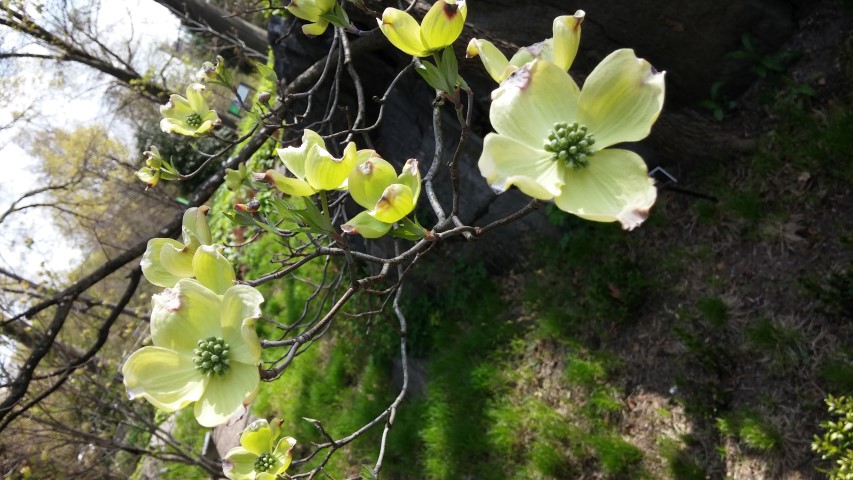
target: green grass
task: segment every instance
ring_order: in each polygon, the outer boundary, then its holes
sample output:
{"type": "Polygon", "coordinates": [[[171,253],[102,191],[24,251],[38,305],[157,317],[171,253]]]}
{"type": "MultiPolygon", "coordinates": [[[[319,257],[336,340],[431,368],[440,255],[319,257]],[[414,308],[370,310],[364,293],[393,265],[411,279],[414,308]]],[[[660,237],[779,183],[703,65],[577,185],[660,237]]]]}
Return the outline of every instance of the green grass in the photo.
{"type": "Polygon", "coordinates": [[[682,443],[671,438],[661,438],[657,441],[662,456],[665,460],[672,480],[706,480],[708,474],[689,454],[686,447],[682,443]]]}
{"type": "Polygon", "coordinates": [[[656,286],[655,280],[643,275],[641,265],[630,249],[630,239],[619,229],[610,224],[592,224],[566,214],[549,210],[552,221],[560,226],[561,236],[557,241],[545,244],[534,255],[534,265],[537,273],[525,287],[525,299],[540,316],[538,326],[544,338],[574,341],[591,335],[608,336],[616,328],[630,324],[644,304],[651,288],[656,286]]]}
{"type": "Polygon", "coordinates": [[[803,344],[804,340],[803,334],[795,328],[783,325],[779,325],[768,319],[762,317],[747,327],[745,334],[746,345],[754,351],[767,355],[772,362],[771,366],[774,370],[782,372],[796,367],[806,360],[806,348],[803,344]]]}
{"type": "Polygon", "coordinates": [[[752,450],[769,452],[781,450],[782,442],[781,434],[777,428],[757,413],[749,410],[740,410],[731,412],[717,419],[716,426],[719,432],[724,436],[733,438],[752,450]]]}
{"type": "Polygon", "coordinates": [[[724,328],[728,321],[728,307],[719,297],[701,297],[697,303],[697,309],[705,320],[712,326],[716,328],[724,328]]]}
{"type": "Polygon", "coordinates": [[[592,437],[589,441],[595,451],[596,457],[604,470],[612,475],[630,475],[630,478],[640,478],[644,475],[636,469],[643,456],[642,451],[632,444],[627,442],[615,435],[604,435],[592,437]]]}
{"type": "Polygon", "coordinates": [[[823,362],[819,370],[819,376],[825,385],[829,393],[842,394],[853,392],[853,350],[839,352],[835,355],[823,362]]]}

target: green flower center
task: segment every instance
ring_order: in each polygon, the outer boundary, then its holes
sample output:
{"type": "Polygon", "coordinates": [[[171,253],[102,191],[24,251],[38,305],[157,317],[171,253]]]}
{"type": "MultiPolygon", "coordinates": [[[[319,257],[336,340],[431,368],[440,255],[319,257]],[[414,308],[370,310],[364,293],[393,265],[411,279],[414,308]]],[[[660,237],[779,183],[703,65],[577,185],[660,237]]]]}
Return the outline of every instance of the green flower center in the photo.
{"type": "Polygon", "coordinates": [[[193,351],[194,355],[193,361],[197,369],[210,376],[217,374],[221,376],[229,369],[229,362],[228,358],[230,347],[221,337],[209,337],[206,339],[197,342],[198,347],[193,351]]]}
{"type": "Polygon", "coordinates": [[[200,115],[196,113],[190,113],[186,118],[186,124],[192,128],[198,128],[202,123],[202,119],[200,115]]]}
{"type": "Polygon", "coordinates": [[[587,133],[587,127],[576,122],[569,124],[565,122],[559,122],[555,124],[553,129],[548,130],[548,136],[544,146],[545,150],[552,153],[554,161],[561,161],[575,169],[580,169],[589,165],[589,157],[593,156],[592,146],[595,142],[593,136],[587,133]]]}
{"type": "Polygon", "coordinates": [[[275,466],[275,458],[271,455],[266,453],[258,457],[254,465],[254,470],[259,473],[262,472],[266,472],[275,466]]]}

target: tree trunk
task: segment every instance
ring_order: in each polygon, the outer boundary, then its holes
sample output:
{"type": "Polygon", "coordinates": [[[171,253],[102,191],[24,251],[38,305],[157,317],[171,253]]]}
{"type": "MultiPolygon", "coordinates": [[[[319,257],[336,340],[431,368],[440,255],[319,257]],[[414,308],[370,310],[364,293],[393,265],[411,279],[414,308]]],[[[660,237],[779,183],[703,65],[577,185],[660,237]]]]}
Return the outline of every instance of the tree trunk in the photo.
{"type": "Polygon", "coordinates": [[[266,55],[268,48],[267,32],[259,27],[215,6],[199,0],[154,0],[168,8],[177,15],[190,21],[209,27],[212,31],[231,36],[238,40],[246,47],[262,55],[266,55]]]}

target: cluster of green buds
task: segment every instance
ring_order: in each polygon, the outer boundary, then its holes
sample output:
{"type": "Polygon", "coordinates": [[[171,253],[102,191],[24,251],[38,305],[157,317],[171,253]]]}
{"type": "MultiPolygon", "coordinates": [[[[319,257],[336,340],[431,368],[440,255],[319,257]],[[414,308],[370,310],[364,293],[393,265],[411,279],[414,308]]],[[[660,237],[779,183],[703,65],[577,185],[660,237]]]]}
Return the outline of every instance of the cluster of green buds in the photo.
{"type": "Polygon", "coordinates": [[[220,337],[211,337],[204,339],[198,340],[197,344],[198,348],[193,351],[194,355],[193,362],[198,370],[209,376],[216,374],[220,376],[224,375],[229,367],[229,358],[230,346],[220,337]]]}
{"type": "Polygon", "coordinates": [[[292,459],[292,451],[297,441],[291,437],[280,437],[282,420],[274,419],[270,422],[262,419],[252,422],[242,433],[240,439],[240,446],[233,448],[226,453],[223,459],[223,467],[225,476],[231,480],[272,480],[285,477],[285,472],[290,466],[292,459]]]}
{"type": "Polygon", "coordinates": [[[569,124],[565,122],[559,122],[554,125],[554,128],[547,131],[547,139],[544,146],[544,150],[553,154],[553,159],[564,162],[576,170],[585,167],[589,165],[589,157],[595,155],[592,147],[595,142],[593,135],[587,135],[587,127],[576,122],[569,124]]]}

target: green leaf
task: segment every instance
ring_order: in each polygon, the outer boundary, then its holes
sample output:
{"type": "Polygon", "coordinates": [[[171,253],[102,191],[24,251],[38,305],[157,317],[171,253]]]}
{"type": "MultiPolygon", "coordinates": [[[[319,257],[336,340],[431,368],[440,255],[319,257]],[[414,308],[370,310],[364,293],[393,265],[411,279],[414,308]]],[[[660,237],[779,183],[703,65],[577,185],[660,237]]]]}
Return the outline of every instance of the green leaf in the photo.
{"type": "MultiPolygon", "coordinates": [[[[446,86],[451,87],[450,90],[457,84],[458,72],[458,63],[454,51],[452,47],[447,47],[442,51],[441,58],[441,69],[445,82],[446,86]]],[[[448,93],[453,93],[448,90],[444,90],[448,93]]]]}
{"type": "Polygon", "coordinates": [[[741,50],[736,51],[725,54],[725,58],[730,59],[737,60],[741,60],[754,59],[756,56],[749,52],[741,50]]]}
{"type": "Polygon", "coordinates": [[[440,69],[428,61],[422,61],[420,66],[416,68],[416,72],[423,77],[426,82],[433,88],[440,91],[447,92],[451,89],[447,85],[444,77],[440,69]]]}
{"type": "Polygon", "coordinates": [[[274,70],[266,65],[258,63],[256,66],[258,70],[262,77],[271,82],[276,83],[278,82],[278,78],[274,70]]]}
{"type": "Polygon", "coordinates": [[[244,226],[254,226],[256,223],[255,219],[249,214],[242,211],[230,210],[223,213],[230,220],[237,225],[244,226]]]}
{"type": "Polygon", "coordinates": [[[344,29],[349,28],[351,24],[347,14],[340,5],[336,2],[332,11],[322,15],[320,17],[330,22],[331,24],[344,29]]]}
{"type": "Polygon", "coordinates": [[[372,469],[366,465],[361,465],[360,479],[365,480],[376,480],[376,476],[373,473],[372,469]]]}
{"type": "Polygon", "coordinates": [[[305,200],[305,214],[306,222],[308,225],[326,233],[332,233],[333,231],[331,220],[324,215],[311,200],[305,200]]]}
{"type": "Polygon", "coordinates": [[[408,218],[404,218],[391,230],[390,235],[412,241],[417,241],[425,238],[428,232],[416,220],[411,220],[408,218]]]}
{"type": "Polygon", "coordinates": [[[749,52],[755,52],[755,48],[753,44],[751,35],[745,32],[742,36],[742,43],[745,49],[749,52]]]}

